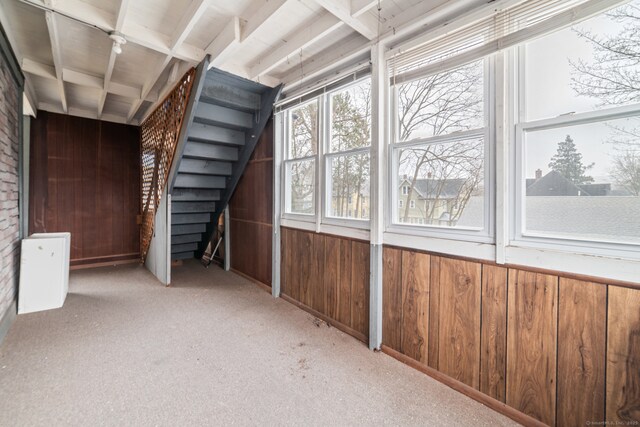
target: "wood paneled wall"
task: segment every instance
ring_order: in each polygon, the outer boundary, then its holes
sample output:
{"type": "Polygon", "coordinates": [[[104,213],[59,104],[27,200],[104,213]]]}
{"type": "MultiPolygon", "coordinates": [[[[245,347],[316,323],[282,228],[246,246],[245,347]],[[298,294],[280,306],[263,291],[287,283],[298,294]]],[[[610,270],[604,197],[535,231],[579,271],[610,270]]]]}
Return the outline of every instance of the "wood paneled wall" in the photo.
{"type": "Polygon", "coordinates": [[[611,285],[587,282],[559,276],[445,257],[391,247],[384,248],[383,340],[384,345],[471,387],[548,425],[575,426],[605,422],[640,421],[640,290],[611,285]]]}
{"type": "Polygon", "coordinates": [[[321,317],[363,341],[368,343],[369,323],[369,269],[370,248],[368,243],[339,237],[281,227],[281,291],[284,296],[299,303],[321,317]]]}
{"type": "Polygon", "coordinates": [[[137,127],[40,111],[36,119],[32,120],[30,158],[29,233],[48,232],[71,232],[71,265],[91,264],[139,258],[139,228],[135,220],[140,211],[140,170],[139,131],[137,127]]]}
{"type": "Polygon", "coordinates": [[[231,266],[233,270],[271,287],[272,276],[273,192],[273,122],[271,118],[262,134],[230,202],[230,224],[231,266]]]}

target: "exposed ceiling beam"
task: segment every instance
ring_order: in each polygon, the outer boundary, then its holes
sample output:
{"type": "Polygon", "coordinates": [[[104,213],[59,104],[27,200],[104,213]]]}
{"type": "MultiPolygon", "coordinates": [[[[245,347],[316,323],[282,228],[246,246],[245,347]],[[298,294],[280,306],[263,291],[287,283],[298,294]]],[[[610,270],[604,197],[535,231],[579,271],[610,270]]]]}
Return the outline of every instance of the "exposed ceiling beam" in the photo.
{"type": "Polygon", "coordinates": [[[242,28],[241,41],[244,42],[250,37],[274,14],[288,1],[286,0],[267,0],[266,2],[263,0],[258,0],[258,2],[254,2],[254,4],[250,5],[248,10],[252,12],[250,17],[246,21],[242,28]]]}
{"type": "Polygon", "coordinates": [[[46,12],[46,17],[45,15],[50,40],[52,55],[55,69],[56,79],[58,83],[58,89],[63,112],[68,113],[68,108],[63,79],[62,77],[63,73],[63,68],[61,48],[59,38],[55,14],[51,12],[46,12]]]}
{"type": "Polygon", "coordinates": [[[191,32],[210,4],[210,0],[192,0],[177,26],[170,44],[172,52],[178,47],[182,46],[184,42],[191,32]]]}
{"type": "Polygon", "coordinates": [[[294,55],[297,57],[300,51],[321,39],[342,25],[344,23],[330,13],[325,13],[319,18],[315,18],[287,40],[278,48],[272,51],[254,63],[249,69],[249,74],[251,79],[256,79],[268,73],[276,67],[287,60],[287,58],[294,55]]]}
{"type": "MultiPolygon", "coordinates": [[[[98,105],[97,117],[100,118],[102,115],[113,71],[117,57],[117,54],[111,49],[110,52],[108,63],[103,81],[103,88],[98,105]]],[[[120,0],[120,2],[114,30],[118,32],[122,32],[130,0],[120,0]]]]}
{"type": "MultiPolygon", "coordinates": [[[[39,1],[37,0],[24,0],[28,3],[31,3],[37,6],[47,8],[54,12],[57,12],[99,28],[106,32],[115,31],[114,21],[117,25],[117,18],[111,14],[99,8],[79,0],[56,0],[53,5],[46,5],[50,0],[39,1]]],[[[129,42],[134,43],[163,54],[169,54],[171,51],[171,38],[136,23],[131,20],[127,20],[123,25],[122,33],[129,42]]],[[[204,56],[204,51],[194,46],[184,44],[174,53],[176,58],[194,63],[199,63],[204,56]]]]}
{"type": "MultiPolygon", "coordinates": [[[[64,82],[100,89],[104,88],[104,80],[99,77],[69,69],[63,67],[62,76],[64,82]]],[[[22,70],[26,73],[35,75],[49,79],[57,80],[55,67],[35,61],[29,58],[23,58],[21,65],[22,70]]],[[[141,89],[139,88],[118,83],[112,81],[109,85],[108,92],[114,94],[133,99],[140,99],[141,93],[141,89]]],[[[155,102],[158,98],[152,94],[148,94],[146,98],[147,101],[155,102]]]]}
{"type": "Polygon", "coordinates": [[[241,42],[241,28],[240,19],[237,17],[232,17],[231,19],[223,29],[207,47],[204,51],[211,56],[210,68],[212,67],[219,66],[226,61],[232,52],[234,52],[237,47],[241,42]]]}
{"type": "Polygon", "coordinates": [[[327,71],[329,66],[336,69],[356,63],[360,62],[365,63],[369,61],[370,46],[367,40],[359,34],[352,34],[348,39],[342,40],[335,45],[331,46],[303,63],[301,67],[294,67],[280,78],[288,91],[297,90],[298,83],[303,81],[314,86],[317,82],[315,79],[329,78],[327,71]]]}
{"type": "Polygon", "coordinates": [[[230,56],[234,52],[254,34],[262,25],[288,1],[286,0],[272,0],[268,1],[260,0],[256,0],[248,9],[251,13],[247,20],[242,20],[237,17],[233,17],[225,27],[208,46],[204,51],[212,57],[209,68],[218,67],[228,61],[230,56]]]}
{"type": "MultiPolygon", "coordinates": [[[[23,57],[22,53],[14,38],[11,24],[5,12],[4,8],[0,7],[0,24],[4,30],[15,55],[20,63],[22,63],[23,57]]],[[[29,76],[25,74],[24,93],[34,115],[37,115],[38,101],[37,97],[29,76]]]]}
{"type": "Polygon", "coordinates": [[[375,39],[378,34],[378,22],[376,18],[369,14],[363,14],[360,16],[353,16],[351,9],[351,0],[316,0],[316,2],[339,19],[359,33],[371,40],[375,39]]]}
{"type": "Polygon", "coordinates": [[[371,9],[376,6],[383,1],[381,0],[351,0],[350,4],[351,8],[350,12],[352,17],[357,17],[363,14],[371,9]]]}
{"type": "MultiPolygon", "coordinates": [[[[191,32],[209,5],[209,0],[193,0],[184,13],[169,43],[169,49],[165,57],[158,66],[153,69],[153,71],[143,86],[141,99],[134,101],[127,116],[127,120],[131,121],[138,112],[143,102],[151,90],[156,84],[165,69],[174,57],[181,59],[184,57],[179,57],[178,52],[182,49],[184,42],[191,32]]],[[[205,56],[205,51],[200,50],[194,53],[198,56],[197,63],[205,56]]]]}
{"type": "Polygon", "coordinates": [[[29,105],[25,108],[23,108],[23,114],[32,115],[35,117],[37,116],[38,102],[37,97],[29,79],[25,77],[24,94],[25,101],[29,105]]]}
{"type": "MultiPolygon", "coordinates": [[[[451,18],[473,10],[486,4],[486,0],[471,0],[465,3],[458,0],[449,0],[435,8],[428,2],[421,2],[412,8],[406,10],[384,23],[382,33],[379,39],[381,43],[389,45],[392,40],[405,40],[416,34],[422,34],[441,25],[446,25],[451,18]]],[[[346,61],[335,61],[332,57],[348,58],[357,61],[360,54],[369,50],[375,41],[364,40],[361,44],[357,44],[350,48],[351,42],[344,44],[345,48],[337,47],[332,54],[326,55],[321,54],[302,64],[303,73],[297,71],[298,66],[291,67],[281,78],[287,92],[296,91],[304,85],[311,84],[314,78],[318,78],[336,69],[336,65],[346,61]]],[[[329,48],[326,52],[332,52],[329,48]]]]}

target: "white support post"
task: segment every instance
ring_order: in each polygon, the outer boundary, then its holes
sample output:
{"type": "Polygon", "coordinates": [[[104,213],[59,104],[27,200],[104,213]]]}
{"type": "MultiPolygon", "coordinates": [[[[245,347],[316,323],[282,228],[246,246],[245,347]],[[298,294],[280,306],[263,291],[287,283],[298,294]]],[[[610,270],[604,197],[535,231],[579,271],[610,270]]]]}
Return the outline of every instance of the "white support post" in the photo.
{"type": "Polygon", "coordinates": [[[281,257],[281,231],[280,226],[282,193],[281,195],[281,171],[283,147],[282,140],[284,114],[279,113],[274,115],[274,132],[273,139],[274,143],[273,150],[273,192],[274,196],[273,203],[273,223],[272,246],[272,296],[276,298],[280,297],[280,293],[281,285],[280,281],[281,257]]]}
{"type": "Polygon", "coordinates": [[[224,256],[224,270],[228,272],[231,268],[231,244],[230,240],[231,236],[230,231],[230,217],[228,204],[224,210],[224,256]]]}
{"type": "Polygon", "coordinates": [[[172,243],[171,241],[172,237],[172,228],[171,221],[172,203],[171,194],[167,192],[166,197],[166,281],[165,286],[170,286],[171,282],[172,261],[171,257],[172,257],[171,251],[172,243]]]}
{"type": "Polygon", "coordinates": [[[494,76],[495,92],[495,109],[494,113],[495,127],[495,154],[496,158],[495,177],[495,197],[496,205],[495,222],[496,244],[496,262],[503,265],[506,261],[506,246],[509,240],[509,199],[508,195],[510,190],[509,183],[509,139],[506,133],[505,123],[510,123],[507,119],[506,110],[505,72],[505,54],[501,52],[495,55],[495,72],[494,76]]]}
{"type": "Polygon", "coordinates": [[[372,109],[372,118],[371,181],[371,209],[370,284],[370,307],[369,347],[373,350],[380,349],[382,342],[382,333],[383,261],[382,257],[383,249],[384,215],[386,179],[386,128],[387,112],[385,107],[388,82],[384,49],[382,43],[375,43],[371,49],[372,75],[371,79],[372,109]]]}

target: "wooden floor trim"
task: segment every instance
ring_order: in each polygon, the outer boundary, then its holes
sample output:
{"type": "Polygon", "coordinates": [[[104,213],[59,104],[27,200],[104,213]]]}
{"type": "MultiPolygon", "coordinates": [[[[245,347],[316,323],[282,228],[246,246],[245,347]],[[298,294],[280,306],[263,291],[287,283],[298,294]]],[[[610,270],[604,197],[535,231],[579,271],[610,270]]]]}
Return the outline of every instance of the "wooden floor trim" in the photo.
{"type": "Polygon", "coordinates": [[[140,263],[139,255],[138,257],[130,259],[125,259],[109,261],[72,265],[70,266],[70,270],[77,270],[93,268],[119,265],[140,263]]]}
{"type": "Polygon", "coordinates": [[[364,334],[338,322],[323,314],[290,297],[284,294],[281,294],[280,297],[284,300],[309,313],[325,322],[339,330],[355,338],[362,342],[366,345],[368,345],[368,338],[364,334]]]}
{"type": "Polygon", "coordinates": [[[496,411],[521,424],[528,427],[545,427],[545,424],[477,390],[444,374],[413,359],[383,344],[381,347],[382,352],[446,385],[459,392],[475,400],[496,411]]]}

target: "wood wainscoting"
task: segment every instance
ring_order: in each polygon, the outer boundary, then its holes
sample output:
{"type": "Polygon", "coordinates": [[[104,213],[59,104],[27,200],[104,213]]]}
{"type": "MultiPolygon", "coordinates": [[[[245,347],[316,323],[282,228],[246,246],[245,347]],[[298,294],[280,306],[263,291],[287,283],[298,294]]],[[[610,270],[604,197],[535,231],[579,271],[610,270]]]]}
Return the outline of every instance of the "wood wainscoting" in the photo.
{"type": "Polygon", "coordinates": [[[403,355],[419,366],[462,384],[462,388],[490,397],[496,410],[503,404],[531,417],[518,419],[521,423],[533,419],[548,425],[574,426],[607,422],[632,422],[640,420],[640,289],[589,281],[464,259],[458,259],[385,245],[383,256],[383,344],[392,355],[403,355]]]}
{"type": "Polygon", "coordinates": [[[367,242],[283,227],[281,231],[281,292],[283,297],[364,342],[368,343],[369,325],[369,308],[370,246],[367,242]]]}
{"type": "Polygon", "coordinates": [[[259,140],[234,193],[229,205],[230,225],[231,267],[233,271],[270,287],[272,279],[272,242],[273,228],[272,223],[273,207],[273,118],[267,124],[259,140]]]}
{"type": "Polygon", "coordinates": [[[36,119],[32,119],[30,161],[29,222],[29,233],[52,232],[71,232],[71,266],[99,265],[105,263],[118,263],[129,260],[140,260],[140,238],[137,216],[140,212],[140,139],[138,127],[47,112],[39,111],[36,119]]]}

